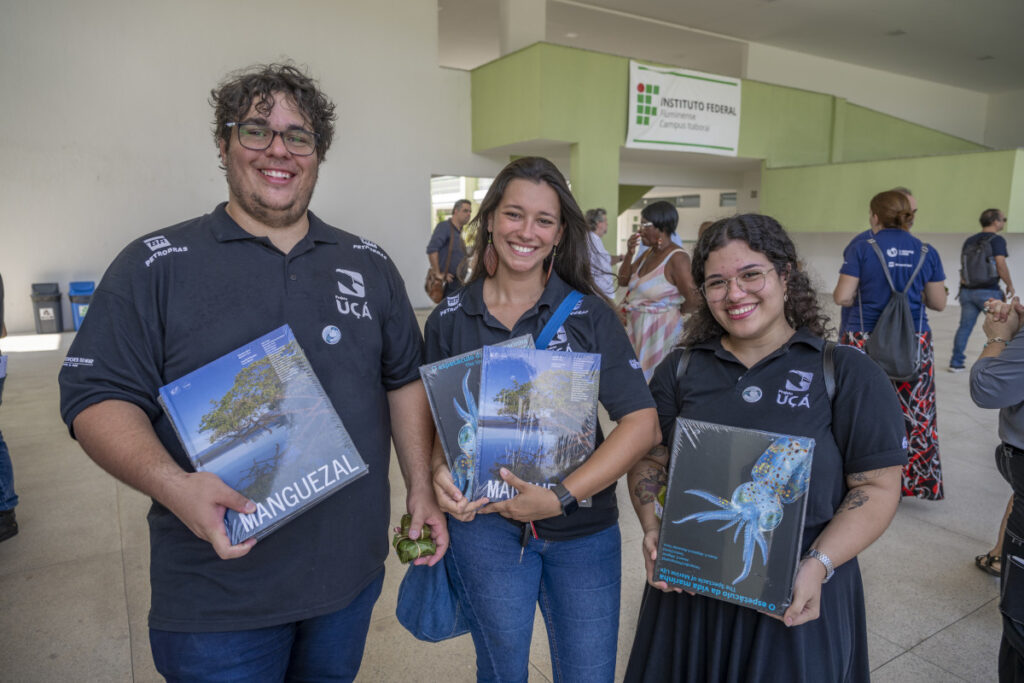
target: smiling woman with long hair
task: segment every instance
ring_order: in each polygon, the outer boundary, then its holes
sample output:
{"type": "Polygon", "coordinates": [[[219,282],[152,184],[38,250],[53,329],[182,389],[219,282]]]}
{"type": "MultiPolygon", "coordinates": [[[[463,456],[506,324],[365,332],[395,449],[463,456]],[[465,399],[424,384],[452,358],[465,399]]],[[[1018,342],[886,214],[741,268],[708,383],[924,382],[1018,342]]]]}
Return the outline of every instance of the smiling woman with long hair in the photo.
{"type": "Polygon", "coordinates": [[[863,592],[856,555],[881,535],[893,517],[899,498],[900,467],[905,461],[902,423],[893,392],[883,372],[865,355],[843,346],[830,351],[824,340],[826,321],[788,235],[773,218],[751,214],[720,220],[701,235],[693,255],[692,273],[703,294],[682,339],[683,348],[674,350],[657,368],[650,383],[665,440],[629,471],[630,493],[644,532],[642,547],[648,578],[625,681],[675,681],[868,681],[868,666],[863,592]],[[672,589],[653,576],[660,530],[655,499],[666,482],[676,416],[724,425],[808,437],[815,440],[801,552],[791,603],[781,618],[701,595],[692,595],[672,589]],[[801,401],[781,400],[793,375],[808,379],[801,401]],[[835,394],[831,399],[824,376],[825,352],[834,360],[835,394]]]}
{"type": "Polygon", "coordinates": [[[614,677],[618,629],[621,547],[614,489],[617,481],[660,437],[653,403],[622,326],[606,299],[595,290],[590,270],[588,228],[561,172],[545,158],[529,157],[510,162],[493,181],[476,217],[479,265],[464,289],[441,304],[427,319],[425,334],[428,363],[529,333],[536,338],[572,289],[584,295],[546,347],[551,350],[601,354],[599,399],[617,425],[604,439],[598,429],[596,451],[553,489],[528,483],[503,470],[502,478],[519,493],[512,499],[489,504],[486,498],[470,501],[457,489],[438,443],[434,441],[434,488],[442,509],[448,512],[451,543],[445,560],[469,622],[477,655],[478,680],[522,681],[527,679],[534,615],[539,604],[547,626],[555,681],[611,681],[614,677]],[[593,500],[590,507],[576,506],[584,497],[593,500]]]}

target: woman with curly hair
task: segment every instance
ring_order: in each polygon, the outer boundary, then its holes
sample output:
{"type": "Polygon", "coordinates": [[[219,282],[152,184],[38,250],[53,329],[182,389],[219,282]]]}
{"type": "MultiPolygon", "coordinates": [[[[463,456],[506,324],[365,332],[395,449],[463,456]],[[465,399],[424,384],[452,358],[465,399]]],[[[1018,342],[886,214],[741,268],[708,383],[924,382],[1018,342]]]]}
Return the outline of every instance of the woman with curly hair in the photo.
{"type": "Polygon", "coordinates": [[[616,425],[605,439],[598,429],[595,449],[580,466],[551,488],[528,483],[502,468],[501,477],[518,492],[512,499],[490,503],[486,497],[471,501],[458,490],[437,442],[433,451],[434,488],[441,508],[449,513],[450,546],[445,559],[470,626],[476,652],[477,676],[480,681],[526,681],[533,625],[538,605],[546,623],[554,681],[610,681],[614,678],[620,605],[621,547],[615,489],[617,481],[660,437],[654,405],[625,333],[611,305],[593,284],[589,255],[590,243],[585,219],[559,170],[547,159],[526,156],[506,165],[490,186],[476,217],[476,248],[481,264],[465,287],[434,310],[425,324],[426,358],[431,362],[530,333],[538,337],[561,303],[574,290],[584,295],[548,344],[546,349],[601,354],[598,398],[616,425]],[[591,499],[591,506],[578,505],[585,498],[591,499]]]}
{"type": "MultiPolygon", "coordinates": [[[[691,269],[703,297],[683,336],[682,347],[673,351],[657,368],[650,384],[665,439],[629,472],[630,495],[644,532],[642,548],[648,578],[625,681],[867,681],[869,676],[863,591],[856,556],[885,531],[899,503],[900,469],[905,460],[903,425],[888,379],[868,357],[847,347],[827,347],[823,338],[827,321],[818,308],[817,297],[800,265],[793,242],[773,218],[749,213],[715,222],[698,240],[691,269]],[[655,509],[658,492],[666,483],[676,416],[736,427],[810,437],[815,440],[800,559],[791,602],[781,618],[717,599],[672,588],[653,575],[661,526],[655,509]],[[835,390],[830,396],[824,370],[828,364],[835,390]]],[[[756,563],[751,575],[765,571],[756,563]]]]}
{"type": "Polygon", "coordinates": [[[833,298],[840,306],[849,307],[845,329],[840,330],[840,343],[863,348],[892,292],[885,271],[889,271],[893,287],[899,292],[908,286],[911,274],[916,273],[907,293],[921,355],[921,371],[914,381],[893,380],[906,426],[908,442],[908,463],[903,474],[901,495],[939,501],[944,495],[938,444],[937,416],[932,337],[925,308],[942,311],[946,304],[945,276],[938,252],[910,234],[914,218],[914,211],[906,194],[893,190],[877,194],[870,202],[872,236],[868,239],[857,237],[848,247],[833,298]],[[885,266],[869,240],[873,239],[885,257],[885,266]]]}

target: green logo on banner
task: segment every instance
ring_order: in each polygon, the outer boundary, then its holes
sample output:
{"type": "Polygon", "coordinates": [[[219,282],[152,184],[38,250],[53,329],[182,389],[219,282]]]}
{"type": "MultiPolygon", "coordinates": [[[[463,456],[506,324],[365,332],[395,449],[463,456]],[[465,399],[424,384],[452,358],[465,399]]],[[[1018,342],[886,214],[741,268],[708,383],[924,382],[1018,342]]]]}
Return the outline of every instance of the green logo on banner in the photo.
{"type": "Polygon", "coordinates": [[[639,83],[637,89],[636,123],[639,125],[650,125],[650,116],[657,116],[657,107],[653,105],[652,98],[659,94],[659,86],[654,84],[644,83],[639,83]]]}

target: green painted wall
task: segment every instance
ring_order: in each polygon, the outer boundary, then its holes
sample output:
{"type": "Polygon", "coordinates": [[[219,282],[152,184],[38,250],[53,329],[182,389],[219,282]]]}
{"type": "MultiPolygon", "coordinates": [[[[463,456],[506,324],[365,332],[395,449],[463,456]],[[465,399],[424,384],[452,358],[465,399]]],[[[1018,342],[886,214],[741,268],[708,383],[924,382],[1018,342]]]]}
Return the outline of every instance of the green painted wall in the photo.
{"type": "MultiPolygon", "coordinates": [[[[900,185],[910,188],[917,198],[919,209],[914,229],[921,232],[962,233],[975,228],[980,211],[989,207],[1013,207],[1012,198],[1017,197],[1017,207],[1024,210],[1024,199],[1020,199],[1024,183],[1024,152],[1011,150],[866,162],[858,162],[779,169],[763,169],[762,175],[761,211],[776,218],[788,229],[797,231],[838,232],[860,231],[868,225],[868,205],[872,196],[878,192],[900,185]]],[[[1015,232],[1012,220],[1008,225],[1008,232],[1015,232]]]]}
{"type": "Polygon", "coordinates": [[[642,198],[646,193],[653,189],[653,186],[647,185],[619,185],[619,216],[627,209],[642,198]]]}
{"type": "Polygon", "coordinates": [[[741,122],[738,156],[764,159],[770,167],[828,163],[831,149],[833,97],[827,95],[744,80],[742,87],[741,122]]]}
{"type": "MultiPolygon", "coordinates": [[[[764,160],[761,193],[762,211],[784,211],[795,219],[786,225],[797,230],[860,230],[864,224],[867,199],[879,190],[899,183],[924,190],[919,200],[933,192],[936,206],[957,205],[958,211],[941,213],[945,229],[962,231],[961,214],[964,203],[974,206],[982,202],[973,193],[969,202],[956,201],[976,190],[999,206],[1008,206],[1013,162],[1001,162],[1004,175],[990,171],[986,161],[972,162],[973,155],[950,157],[964,162],[929,162],[915,157],[954,154],[986,149],[979,145],[855,105],[830,95],[746,80],[742,90],[739,156],[764,160]],[[892,159],[914,157],[894,166],[892,159]],[[801,204],[812,210],[796,211],[801,204]],[[872,162],[861,165],[837,162],[872,162]]],[[[629,69],[629,59],[540,42],[471,71],[473,151],[482,152],[507,147],[526,155],[532,142],[540,146],[556,142],[570,145],[569,178],[582,209],[602,206],[614,216],[624,204],[618,180],[619,153],[625,139],[629,69]]]]}
{"type": "Polygon", "coordinates": [[[910,157],[986,150],[984,146],[952,136],[856,105],[845,104],[845,128],[842,140],[842,156],[834,161],[864,161],[898,157],[910,157]]]}

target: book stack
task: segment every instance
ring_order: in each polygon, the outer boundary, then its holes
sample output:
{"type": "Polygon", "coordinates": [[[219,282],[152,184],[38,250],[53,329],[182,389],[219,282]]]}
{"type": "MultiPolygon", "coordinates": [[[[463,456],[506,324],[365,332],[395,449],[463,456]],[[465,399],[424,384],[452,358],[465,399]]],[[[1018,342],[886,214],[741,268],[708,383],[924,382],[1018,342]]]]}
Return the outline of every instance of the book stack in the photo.
{"type": "Polygon", "coordinates": [[[600,355],[534,349],[530,337],[520,337],[502,345],[489,347],[420,367],[433,415],[455,484],[470,499],[485,497],[492,502],[510,499],[518,492],[501,478],[499,472],[503,466],[528,483],[549,487],[561,481],[592,454],[596,440],[600,355]]]}

